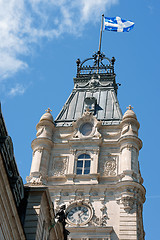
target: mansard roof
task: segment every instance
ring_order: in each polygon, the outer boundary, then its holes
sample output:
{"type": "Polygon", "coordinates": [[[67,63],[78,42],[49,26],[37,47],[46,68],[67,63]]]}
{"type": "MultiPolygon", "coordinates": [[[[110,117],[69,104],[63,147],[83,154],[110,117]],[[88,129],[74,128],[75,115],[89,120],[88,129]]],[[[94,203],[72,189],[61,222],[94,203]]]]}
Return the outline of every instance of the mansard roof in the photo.
{"type": "Polygon", "coordinates": [[[115,80],[114,65],[115,60],[114,57],[112,59],[106,58],[104,54],[97,52],[92,57],[87,59],[82,62],[78,59],[77,62],[77,75],[74,79],[74,88],[72,92],[55,121],[57,126],[70,126],[74,120],[75,121],[82,116],[88,106],[98,120],[101,120],[103,125],[115,125],[120,123],[122,119],[122,113],[118,102],[117,95],[117,89],[118,87],[115,80]],[[93,65],[86,65],[85,66],[86,62],[93,62],[93,65]]]}

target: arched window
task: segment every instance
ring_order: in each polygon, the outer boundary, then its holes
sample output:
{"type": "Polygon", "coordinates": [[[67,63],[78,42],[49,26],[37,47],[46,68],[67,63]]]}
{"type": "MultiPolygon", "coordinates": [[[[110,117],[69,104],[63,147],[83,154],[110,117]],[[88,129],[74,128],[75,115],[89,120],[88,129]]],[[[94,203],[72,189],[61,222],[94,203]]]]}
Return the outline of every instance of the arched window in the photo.
{"type": "Polygon", "coordinates": [[[85,174],[89,174],[90,172],[90,168],[91,160],[90,155],[86,154],[82,154],[78,156],[76,171],[76,174],[80,175],[85,174]]]}

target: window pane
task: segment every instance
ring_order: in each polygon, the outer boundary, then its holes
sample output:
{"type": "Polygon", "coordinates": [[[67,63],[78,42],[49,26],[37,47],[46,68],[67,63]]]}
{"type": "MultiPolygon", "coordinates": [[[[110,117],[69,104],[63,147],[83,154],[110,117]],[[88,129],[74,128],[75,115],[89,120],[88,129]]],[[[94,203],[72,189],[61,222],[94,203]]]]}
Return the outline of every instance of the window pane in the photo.
{"type": "Polygon", "coordinates": [[[89,174],[90,173],[90,169],[85,169],[84,172],[84,174],[89,174]]]}
{"type": "Polygon", "coordinates": [[[88,167],[90,167],[90,160],[85,160],[85,168],[88,167]]]}
{"type": "Polygon", "coordinates": [[[90,159],[90,155],[88,154],[82,154],[78,156],[78,159],[90,159]]]}
{"type": "Polygon", "coordinates": [[[83,155],[85,155],[85,159],[90,159],[90,155],[86,154],[83,155]]]}
{"type": "Polygon", "coordinates": [[[77,174],[82,174],[82,169],[77,169],[76,175],[77,174]]]}
{"type": "Polygon", "coordinates": [[[77,167],[83,167],[83,161],[82,160],[78,160],[77,163],[77,167]]]}
{"type": "Polygon", "coordinates": [[[84,159],[85,158],[85,154],[82,154],[78,156],[78,159],[84,159]]]}
{"type": "Polygon", "coordinates": [[[81,131],[82,135],[86,136],[90,135],[90,134],[92,131],[92,127],[93,127],[91,123],[87,122],[89,123],[84,123],[80,128],[80,133],[81,131]]]}

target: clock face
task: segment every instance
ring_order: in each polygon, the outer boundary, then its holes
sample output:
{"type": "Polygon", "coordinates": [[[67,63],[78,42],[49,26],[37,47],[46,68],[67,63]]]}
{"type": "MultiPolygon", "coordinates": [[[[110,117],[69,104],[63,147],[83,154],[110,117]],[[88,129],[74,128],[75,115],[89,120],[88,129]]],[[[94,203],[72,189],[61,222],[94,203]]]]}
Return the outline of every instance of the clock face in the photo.
{"type": "Polygon", "coordinates": [[[67,220],[72,223],[75,224],[82,224],[87,223],[87,222],[90,218],[91,215],[89,207],[82,205],[78,206],[77,204],[76,206],[72,207],[68,213],[67,216],[67,220]]]}

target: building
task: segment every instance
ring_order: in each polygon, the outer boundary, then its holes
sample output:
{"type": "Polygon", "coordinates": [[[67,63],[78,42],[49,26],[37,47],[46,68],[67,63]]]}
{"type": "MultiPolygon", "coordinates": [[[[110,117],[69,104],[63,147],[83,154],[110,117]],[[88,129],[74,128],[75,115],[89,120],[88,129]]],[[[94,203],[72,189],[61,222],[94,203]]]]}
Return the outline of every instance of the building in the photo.
{"type": "Polygon", "coordinates": [[[18,171],[14,156],[13,149],[13,144],[10,136],[8,136],[7,130],[5,124],[2,114],[1,109],[0,105],[0,240],[26,240],[22,224],[21,206],[24,195],[24,190],[23,183],[18,171]]]}
{"type": "Polygon", "coordinates": [[[56,119],[54,121],[50,109],[42,116],[37,126],[37,137],[32,141],[33,156],[30,175],[27,179],[29,187],[32,182],[41,182],[48,187],[51,197],[57,211],[61,205],[66,205],[67,224],[67,228],[70,232],[69,239],[73,240],[88,239],[94,240],[98,239],[109,240],[144,240],[143,218],[142,214],[145,197],[145,190],[140,171],[138,158],[139,152],[142,146],[142,142],[138,137],[138,130],[140,126],[135,113],[130,105],[123,116],[117,98],[117,92],[118,86],[115,79],[114,66],[115,61],[114,56],[111,60],[99,51],[90,58],[83,61],[77,60],[77,75],[74,79],[74,89],[56,119]]]}
{"type": "Polygon", "coordinates": [[[65,240],[64,236],[66,232],[64,224],[64,220],[63,215],[61,219],[58,217],[60,212],[55,216],[53,204],[47,187],[42,185],[41,182],[34,181],[28,186],[24,186],[20,175],[17,167],[14,155],[12,139],[8,134],[2,114],[0,107],[0,240],[57,240],[65,240]]]}

